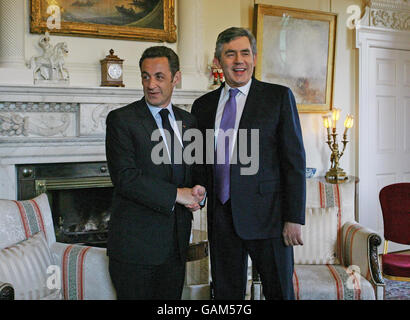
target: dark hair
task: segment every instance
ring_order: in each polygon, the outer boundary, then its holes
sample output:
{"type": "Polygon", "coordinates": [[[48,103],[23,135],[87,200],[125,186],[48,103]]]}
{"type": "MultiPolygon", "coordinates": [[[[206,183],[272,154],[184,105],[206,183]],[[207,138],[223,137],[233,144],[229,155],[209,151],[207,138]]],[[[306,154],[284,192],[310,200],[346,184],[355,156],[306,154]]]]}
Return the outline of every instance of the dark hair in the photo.
{"type": "Polygon", "coordinates": [[[244,28],[232,27],[230,27],[219,34],[217,38],[215,52],[215,57],[219,60],[220,60],[222,52],[223,45],[239,37],[243,37],[244,36],[248,38],[251,46],[253,56],[257,53],[256,39],[255,38],[251,32],[244,28]]]}
{"type": "Polygon", "coordinates": [[[139,65],[140,69],[144,60],[148,58],[156,58],[165,57],[168,59],[169,65],[171,72],[173,78],[178,70],[179,71],[180,66],[179,65],[179,59],[176,53],[171,49],[165,46],[154,46],[146,49],[143,53],[139,61],[139,65]]]}

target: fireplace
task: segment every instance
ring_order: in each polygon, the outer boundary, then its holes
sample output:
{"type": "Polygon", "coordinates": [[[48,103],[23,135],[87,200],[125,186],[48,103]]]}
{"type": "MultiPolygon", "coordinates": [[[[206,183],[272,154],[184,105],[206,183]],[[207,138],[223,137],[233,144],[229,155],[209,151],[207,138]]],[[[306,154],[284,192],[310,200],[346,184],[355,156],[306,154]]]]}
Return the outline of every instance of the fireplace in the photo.
{"type": "Polygon", "coordinates": [[[18,180],[17,184],[18,192],[18,199],[23,200],[32,198],[42,193],[47,193],[49,199],[57,241],[65,243],[75,243],[95,246],[106,247],[107,236],[113,189],[106,162],[86,162],[82,163],[57,163],[17,165],[18,180]]]}

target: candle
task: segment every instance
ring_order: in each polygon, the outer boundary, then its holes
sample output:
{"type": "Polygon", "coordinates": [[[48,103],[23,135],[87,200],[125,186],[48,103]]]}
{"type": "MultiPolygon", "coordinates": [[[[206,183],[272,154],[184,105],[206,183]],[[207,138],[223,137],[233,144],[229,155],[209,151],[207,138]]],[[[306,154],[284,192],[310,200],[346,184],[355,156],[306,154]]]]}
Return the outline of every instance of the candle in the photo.
{"type": "Polygon", "coordinates": [[[336,108],[333,108],[332,113],[333,128],[336,128],[336,123],[339,119],[340,115],[340,109],[336,108]]]}
{"type": "Polygon", "coordinates": [[[345,120],[344,124],[345,128],[344,135],[346,135],[349,128],[352,128],[354,121],[354,119],[352,115],[348,114],[346,119],[345,120]]]}

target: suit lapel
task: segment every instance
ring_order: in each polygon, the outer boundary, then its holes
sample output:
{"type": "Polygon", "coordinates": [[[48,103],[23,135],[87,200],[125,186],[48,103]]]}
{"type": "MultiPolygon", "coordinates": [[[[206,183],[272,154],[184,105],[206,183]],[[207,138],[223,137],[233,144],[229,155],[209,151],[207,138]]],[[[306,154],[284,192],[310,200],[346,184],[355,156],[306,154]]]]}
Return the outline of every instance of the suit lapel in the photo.
{"type": "Polygon", "coordinates": [[[256,117],[258,110],[258,105],[260,108],[264,106],[258,101],[260,96],[259,90],[260,88],[258,80],[253,77],[249,92],[246,101],[242,115],[240,121],[238,129],[250,128],[252,122],[256,117]]]}
{"type": "Polygon", "coordinates": [[[210,98],[209,105],[210,110],[209,111],[207,114],[209,115],[208,122],[206,123],[212,123],[212,129],[216,130],[215,129],[215,123],[217,110],[220,97],[222,91],[224,86],[224,82],[218,89],[214,91],[210,98]]]}
{"type": "MultiPolygon", "coordinates": [[[[184,138],[185,131],[188,129],[187,124],[181,113],[179,109],[172,105],[172,107],[176,121],[180,125],[178,128],[181,138],[183,144],[183,148],[185,148],[189,143],[189,141],[184,141],[183,136],[184,138]]],[[[185,165],[184,166],[185,171],[184,182],[184,186],[188,185],[189,181],[191,181],[190,170],[190,166],[185,164],[185,162],[183,158],[182,160],[185,165]]]]}
{"type": "Polygon", "coordinates": [[[188,143],[188,141],[184,141],[183,138],[184,134],[187,129],[187,125],[180,112],[179,109],[172,105],[172,109],[178,126],[179,134],[180,134],[184,149],[188,143]]]}

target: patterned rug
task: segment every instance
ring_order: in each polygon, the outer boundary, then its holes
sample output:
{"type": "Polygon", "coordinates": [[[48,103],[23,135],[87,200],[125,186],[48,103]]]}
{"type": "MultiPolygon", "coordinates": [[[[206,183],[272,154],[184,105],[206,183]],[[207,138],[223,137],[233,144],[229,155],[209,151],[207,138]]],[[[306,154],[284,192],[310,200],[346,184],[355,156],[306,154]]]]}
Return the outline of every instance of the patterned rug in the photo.
{"type": "Polygon", "coordinates": [[[384,279],[386,285],[385,288],[385,300],[410,300],[410,282],[393,281],[393,280],[384,279]]]}

